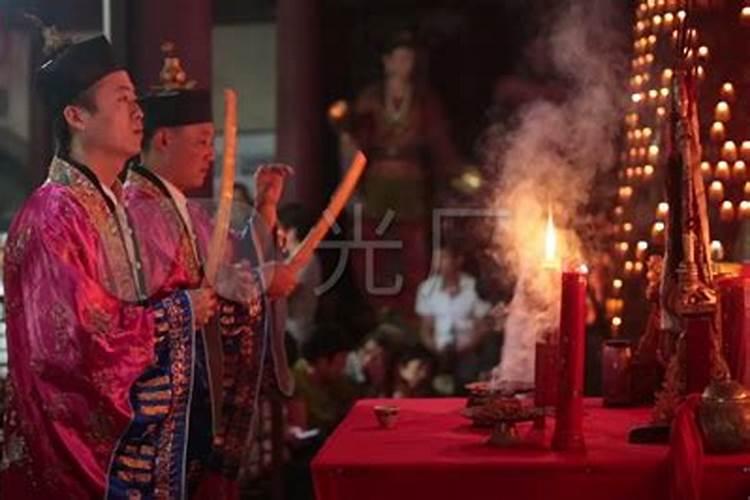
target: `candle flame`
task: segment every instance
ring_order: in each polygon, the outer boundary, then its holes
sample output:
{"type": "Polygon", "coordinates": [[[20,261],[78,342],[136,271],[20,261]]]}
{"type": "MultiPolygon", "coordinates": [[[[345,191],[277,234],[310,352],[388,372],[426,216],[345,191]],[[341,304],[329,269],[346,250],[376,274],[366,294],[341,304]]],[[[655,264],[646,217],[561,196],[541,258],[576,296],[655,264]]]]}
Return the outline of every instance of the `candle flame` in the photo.
{"type": "Polygon", "coordinates": [[[548,265],[550,264],[554,265],[556,261],[557,251],[557,239],[551,209],[548,212],[545,236],[545,261],[548,265]]]}

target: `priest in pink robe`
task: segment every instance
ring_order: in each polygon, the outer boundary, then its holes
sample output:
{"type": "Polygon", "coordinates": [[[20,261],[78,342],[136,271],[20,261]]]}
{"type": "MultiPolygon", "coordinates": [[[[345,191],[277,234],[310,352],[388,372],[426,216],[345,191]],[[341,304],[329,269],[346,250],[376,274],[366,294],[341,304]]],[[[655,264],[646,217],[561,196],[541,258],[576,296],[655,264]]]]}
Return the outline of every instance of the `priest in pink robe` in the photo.
{"type": "Polygon", "coordinates": [[[121,187],[116,178],[128,159],[139,152],[142,135],[142,116],[129,75],[115,63],[109,43],[102,36],[58,49],[39,71],[38,84],[54,123],[58,149],[45,184],[34,192],[15,219],[9,233],[4,273],[6,295],[9,362],[8,401],[4,424],[4,446],[0,477],[0,489],[6,498],[182,498],[186,496],[186,451],[195,362],[195,330],[212,316],[216,305],[211,289],[175,287],[153,296],[146,289],[139,249],[120,199],[121,187]]]}
{"type": "MultiPolygon", "coordinates": [[[[132,221],[141,253],[147,292],[151,296],[161,296],[179,288],[199,286],[205,279],[204,270],[213,224],[206,203],[188,197],[188,193],[202,186],[214,158],[210,92],[194,87],[194,83],[187,80],[177,58],[171,56],[166,60],[160,84],[140,101],[145,114],[142,163],[130,166],[125,187],[126,207],[132,221]]],[[[295,282],[281,283],[288,276],[278,270],[280,265],[250,267],[249,262],[233,262],[234,256],[241,254],[233,237],[227,244],[227,250],[215,285],[220,301],[219,323],[203,328],[196,337],[196,365],[194,374],[190,429],[187,452],[189,489],[194,497],[236,498],[239,494],[238,471],[241,458],[250,451],[247,444],[257,403],[257,386],[260,373],[258,354],[261,350],[261,328],[268,311],[262,296],[280,289],[292,289],[295,282]]]]}

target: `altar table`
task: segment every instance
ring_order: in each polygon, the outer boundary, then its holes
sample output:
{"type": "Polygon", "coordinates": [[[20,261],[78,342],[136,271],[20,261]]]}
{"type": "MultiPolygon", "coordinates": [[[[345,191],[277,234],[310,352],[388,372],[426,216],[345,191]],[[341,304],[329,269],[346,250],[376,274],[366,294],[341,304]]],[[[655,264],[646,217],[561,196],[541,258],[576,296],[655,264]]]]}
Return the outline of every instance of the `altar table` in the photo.
{"type": "MultiPolygon", "coordinates": [[[[627,442],[629,428],[648,422],[649,409],[604,409],[600,399],[586,399],[584,427],[587,450],[586,455],[574,455],[543,450],[523,449],[501,449],[485,444],[490,431],[475,428],[459,414],[465,403],[464,399],[413,399],[409,400],[360,400],[331,436],[313,461],[312,468],[317,500],[495,500],[499,499],[580,500],[668,500],[667,445],[634,445],[627,442]],[[372,410],[376,404],[395,404],[401,408],[399,421],[393,429],[379,429],[372,410]]],[[[750,454],[720,456],[706,454],[702,500],[750,500],[750,454]]],[[[554,419],[547,418],[547,442],[554,427],[554,419]]],[[[518,428],[522,437],[528,428],[528,423],[518,428]]]]}

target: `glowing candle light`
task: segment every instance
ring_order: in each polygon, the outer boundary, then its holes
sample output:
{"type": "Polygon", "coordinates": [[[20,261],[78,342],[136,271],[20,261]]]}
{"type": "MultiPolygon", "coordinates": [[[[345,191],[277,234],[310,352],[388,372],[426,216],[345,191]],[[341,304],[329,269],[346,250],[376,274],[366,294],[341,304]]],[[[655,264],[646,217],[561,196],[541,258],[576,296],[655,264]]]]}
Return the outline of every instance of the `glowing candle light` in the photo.
{"type": "MultiPolygon", "coordinates": [[[[605,301],[605,313],[607,318],[611,318],[622,314],[624,303],[622,299],[618,298],[607,298],[605,301]]],[[[613,290],[613,294],[616,297],[620,295],[620,290],[613,290]]]]}
{"type": "Polygon", "coordinates": [[[653,177],[655,169],[654,169],[653,165],[648,164],[643,167],[643,175],[645,180],[649,180],[653,177]]]}
{"type": "Polygon", "coordinates": [[[644,265],[643,262],[637,261],[635,262],[634,263],[634,273],[638,274],[642,273],[644,269],[644,265]]]}
{"type": "Polygon", "coordinates": [[[624,242],[619,242],[617,245],[617,250],[620,257],[624,257],[627,253],[629,249],[629,244],[630,243],[622,241],[624,242]]]}
{"type": "Polygon", "coordinates": [[[638,104],[643,100],[643,94],[641,93],[634,93],[631,95],[631,99],[633,103],[638,104]]]}
{"type": "Polygon", "coordinates": [[[734,85],[730,82],[725,82],[721,88],[720,94],[722,98],[726,100],[732,102],[735,98],[735,92],[734,85]]]}
{"type": "Polygon", "coordinates": [[[649,99],[653,101],[656,100],[659,96],[659,91],[655,89],[651,89],[650,91],[649,89],[648,95],[649,99]]]}
{"type": "Polygon", "coordinates": [[[745,183],[743,191],[745,196],[746,197],[750,197],[750,181],[749,181],[745,183]]]}
{"type": "Polygon", "coordinates": [[[720,209],[720,220],[724,222],[731,222],[734,218],[735,214],[734,207],[731,201],[726,200],[722,202],[720,209]]]}
{"type": "Polygon", "coordinates": [[[644,258],[646,253],[648,249],[648,243],[642,240],[637,243],[635,255],[636,259],[640,259],[644,258]]]}
{"type": "Polygon", "coordinates": [[[628,276],[632,275],[634,268],[634,263],[631,261],[625,261],[623,267],[624,265],[624,272],[626,276],[628,276]]]}
{"type": "Polygon", "coordinates": [[[612,335],[616,337],[619,333],[622,322],[622,319],[618,316],[616,316],[612,318],[611,322],[612,328],[611,327],[612,335]]]}
{"type": "Polygon", "coordinates": [[[624,207],[620,206],[616,206],[614,210],[614,213],[615,217],[619,219],[620,218],[624,215],[624,207]]]}
{"type": "Polygon", "coordinates": [[[678,19],[680,23],[684,22],[687,16],[687,14],[685,10],[681,10],[677,12],[677,19],[678,19]]]}
{"type": "Polygon", "coordinates": [[[717,261],[722,261],[724,258],[724,250],[721,241],[717,240],[713,240],[710,244],[710,248],[711,256],[712,260],[717,261]]]}
{"type": "Polygon", "coordinates": [[[657,118],[661,121],[666,117],[667,111],[666,113],[666,108],[662,106],[661,106],[656,109],[657,118]]]}
{"type": "Polygon", "coordinates": [[[637,178],[642,178],[644,174],[643,168],[641,167],[636,167],[634,170],[634,176],[637,178]]]}
{"type": "Polygon", "coordinates": [[[743,141],[741,144],[740,150],[740,154],[741,158],[745,161],[750,161],[750,141],[743,141]]]}
{"type": "Polygon", "coordinates": [[[659,220],[666,220],[669,210],[669,204],[666,202],[660,202],[657,206],[656,214],[656,218],[659,220]]]}
{"type": "Polygon", "coordinates": [[[625,171],[625,177],[627,180],[631,180],[634,177],[635,173],[634,168],[630,167],[627,167],[625,171]]]}
{"type": "Polygon", "coordinates": [[[664,239],[665,223],[661,221],[658,221],[653,224],[651,234],[651,242],[657,245],[661,245],[664,243],[664,239]]]}
{"type": "Polygon", "coordinates": [[[654,164],[658,163],[659,159],[659,147],[655,145],[651,145],[648,149],[648,159],[649,163],[654,164]]]}
{"type": "Polygon", "coordinates": [[[746,26],[750,25],[750,6],[746,6],[742,8],[740,16],[740,20],[742,24],[746,26]]]}
{"type": "Polygon", "coordinates": [[[712,182],[709,187],[709,199],[713,202],[717,203],[724,199],[724,188],[722,182],[717,180],[712,182]]]}
{"type": "Polygon", "coordinates": [[[656,57],[651,53],[644,55],[644,60],[645,64],[649,65],[653,64],[653,63],[656,57]]]}
{"type": "Polygon", "coordinates": [[[724,160],[731,162],[737,161],[738,157],[738,153],[736,145],[733,141],[727,141],[723,144],[721,155],[724,160]]]}
{"type": "Polygon", "coordinates": [[[669,87],[671,84],[673,76],[673,70],[669,68],[666,68],[662,73],[662,86],[667,87],[669,87]]]}
{"type": "Polygon", "coordinates": [[[698,55],[699,57],[704,59],[708,58],[709,54],[709,50],[708,47],[704,45],[698,48],[698,55]]]}
{"type": "Polygon", "coordinates": [[[633,229],[633,224],[629,222],[627,222],[623,224],[623,230],[626,235],[628,235],[632,233],[633,229]]]}
{"type": "Polygon", "coordinates": [[[730,171],[729,164],[725,161],[719,161],[717,164],[715,174],[716,178],[722,180],[728,180],[730,177],[730,171]]]}
{"type": "Polygon", "coordinates": [[[744,180],[746,175],[746,165],[744,161],[740,160],[735,162],[733,166],[732,173],[733,178],[737,180],[744,180]]]}
{"type": "Polygon", "coordinates": [[[661,28],[663,19],[660,15],[654,15],[652,19],[652,25],[654,28],[654,30],[657,30],[661,28]]]}
{"type": "Polygon", "coordinates": [[[711,165],[708,161],[704,161],[700,163],[700,168],[704,179],[706,179],[706,180],[710,178],[712,174],[711,165]]]}
{"type": "Polygon", "coordinates": [[[653,134],[653,132],[651,128],[647,127],[643,129],[642,134],[644,141],[649,142],[653,134]]]}
{"type": "Polygon", "coordinates": [[[637,144],[640,144],[643,138],[643,134],[641,130],[640,129],[636,129],[633,133],[634,138],[637,144]]]}
{"type": "MultiPolygon", "coordinates": [[[[647,149],[644,147],[640,147],[642,148],[638,148],[638,152],[637,157],[640,161],[645,161],[647,152],[647,149]]],[[[655,161],[650,160],[653,162],[655,161]]]]}
{"type": "Polygon", "coordinates": [[[750,219],[750,201],[744,200],[740,202],[738,214],[740,219],[745,220],[746,220],[750,219]]]}
{"type": "Polygon", "coordinates": [[[615,296],[619,296],[623,287],[623,281],[620,279],[614,279],[612,285],[613,291],[615,295],[615,296]]]}
{"type": "Polygon", "coordinates": [[[729,105],[726,101],[721,101],[716,105],[715,112],[715,120],[722,122],[728,122],[731,118],[731,113],[729,105]]]}
{"type": "Polygon", "coordinates": [[[620,199],[623,203],[627,203],[631,198],[633,193],[633,188],[630,186],[621,186],[619,190],[619,195],[620,199]]]}
{"type": "Polygon", "coordinates": [[[701,81],[705,79],[706,75],[705,69],[702,65],[698,65],[696,69],[696,74],[699,81],[701,81]]]}
{"type": "Polygon", "coordinates": [[[725,138],[725,127],[723,123],[719,121],[717,121],[712,124],[710,131],[710,139],[716,142],[722,142],[725,138]]]}
{"type": "Polygon", "coordinates": [[[674,22],[674,15],[672,12],[668,12],[664,15],[663,21],[665,31],[666,30],[670,30],[673,28],[674,22]]]}

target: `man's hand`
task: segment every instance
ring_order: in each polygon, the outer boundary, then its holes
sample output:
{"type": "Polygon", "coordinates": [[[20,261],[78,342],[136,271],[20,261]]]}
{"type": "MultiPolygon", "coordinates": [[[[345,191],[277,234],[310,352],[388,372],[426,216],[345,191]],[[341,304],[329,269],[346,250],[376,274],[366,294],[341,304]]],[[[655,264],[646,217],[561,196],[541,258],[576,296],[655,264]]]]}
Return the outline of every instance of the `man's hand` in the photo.
{"type": "Polygon", "coordinates": [[[213,289],[209,288],[187,290],[190,299],[193,311],[193,315],[196,327],[203,327],[214,315],[217,308],[217,300],[213,289]]]}
{"type": "Polygon", "coordinates": [[[294,171],[292,167],[285,164],[275,163],[273,164],[266,164],[259,166],[254,175],[255,191],[255,206],[258,210],[263,207],[277,206],[282,196],[286,178],[293,175],[294,171]]]}
{"type": "Polygon", "coordinates": [[[275,299],[288,297],[296,287],[298,282],[296,274],[290,266],[284,263],[276,263],[267,264],[263,270],[266,286],[266,292],[271,299],[275,299]]]}

